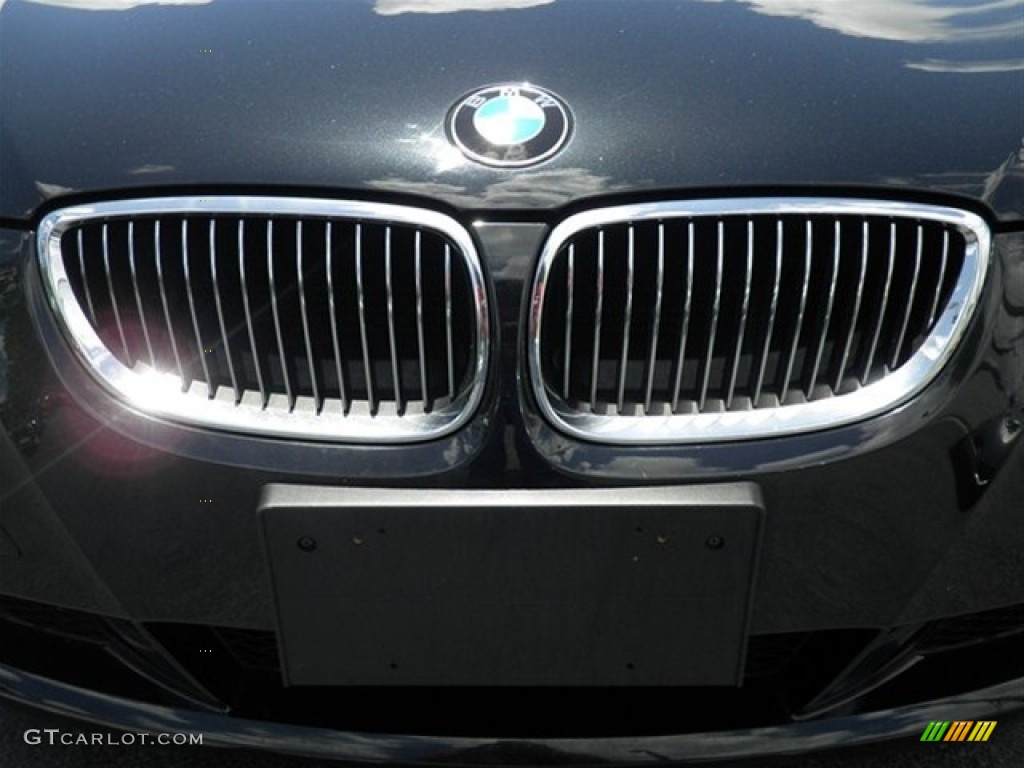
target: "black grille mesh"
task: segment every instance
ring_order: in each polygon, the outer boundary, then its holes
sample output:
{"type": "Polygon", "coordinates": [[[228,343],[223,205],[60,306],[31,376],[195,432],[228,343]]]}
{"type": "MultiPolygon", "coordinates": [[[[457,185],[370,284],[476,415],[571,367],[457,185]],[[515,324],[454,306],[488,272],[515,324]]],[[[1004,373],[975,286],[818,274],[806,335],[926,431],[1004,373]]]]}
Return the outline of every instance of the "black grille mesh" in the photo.
{"type": "Polygon", "coordinates": [[[129,369],[140,363],[181,376],[182,387],[212,397],[224,389],[241,398],[290,410],[302,402],[317,412],[348,413],[353,409],[396,414],[429,412],[451,402],[470,386],[477,344],[471,281],[462,255],[441,234],[408,225],[320,218],[246,215],[141,216],[79,223],[63,233],[61,245],[65,265],[75,296],[106,347],[129,369]]]}
{"type": "Polygon", "coordinates": [[[550,267],[542,310],[540,365],[545,390],[574,409],[597,414],[691,414],[768,408],[830,398],[875,383],[905,363],[917,351],[945,307],[964,265],[965,239],[958,229],[941,222],[858,215],[763,215],[699,217],[620,223],[584,229],[563,244],[550,267]]]}

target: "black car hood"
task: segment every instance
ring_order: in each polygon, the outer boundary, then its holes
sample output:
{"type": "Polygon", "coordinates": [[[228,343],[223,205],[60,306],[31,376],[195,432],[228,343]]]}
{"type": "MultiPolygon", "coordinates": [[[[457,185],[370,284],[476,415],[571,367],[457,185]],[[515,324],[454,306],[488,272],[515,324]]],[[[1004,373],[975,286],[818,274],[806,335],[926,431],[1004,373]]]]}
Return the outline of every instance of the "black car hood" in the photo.
{"type": "Polygon", "coordinates": [[[599,194],[763,188],[881,186],[956,193],[980,200],[1004,218],[1024,217],[1024,35],[1020,3],[1015,1],[896,0],[870,4],[764,0],[659,2],[652,0],[80,0],[0,0],[0,219],[23,220],[48,200],[68,194],[185,187],[328,189],[347,194],[408,194],[432,197],[462,209],[547,209],[599,194]],[[534,82],[563,97],[575,116],[575,133],[564,152],[536,168],[514,171],[482,167],[463,158],[445,138],[444,116],[457,100],[484,84],[534,82]]]}

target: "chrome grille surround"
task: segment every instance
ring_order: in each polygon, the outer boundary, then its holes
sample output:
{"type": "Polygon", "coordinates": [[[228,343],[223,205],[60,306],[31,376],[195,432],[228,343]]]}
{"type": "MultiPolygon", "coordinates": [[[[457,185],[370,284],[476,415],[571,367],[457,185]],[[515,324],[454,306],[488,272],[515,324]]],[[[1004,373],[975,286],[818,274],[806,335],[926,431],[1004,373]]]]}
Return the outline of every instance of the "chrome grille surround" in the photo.
{"type": "MultiPolygon", "coordinates": [[[[665,201],[595,209],[572,215],[554,228],[543,247],[533,282],[527,333],[528,376],[541,413],[557,428],[578,439],[610,444],[690,444],[748,440],[816,431],[856,422],[886,412],[920,392],[941,371],[961,340],[976,308],[987,273],[991,237],[979,215],[953,208],[899,202],[842,198],[782,197],[665,201]],[[918,291],[924,237],[934,243],[937,231],[961,244],[959,275],[933,275],[934,298],[918,291]],[[829,295],[808,300],[808,286],[820,263],[832,263],[829,295]],[[835,220],[834,251],[817,253],[815,227],[835,220]],[[921,317],[932,311],[925,336],[911,349],[907,325],[912,313],[921,317]],[[796,252],[783,239],[783,230],[804,219],[813,222],[796,252]],[[882,325],[898,336],[892,361],[882,360],[882,325]],[[673,289],[676,311],[663,298],[672,258],[674,275],[687,278],[673,289]],[[785,284],[782,272],[807,259],[802,285],[785,284]],[[893,268],[901,272],[907,300],[903,316],[893,284],[893,268]],[[879,239],[878,228],[889,228],[887,253],[877,254],[866,245],[879,239]],[[723,276],[732,282],[734,314],[723,312],[723,276]],[[696,374],[691,403],[679,396],[685,367],[688,380],[696,374]],[[840,252],[858,276],[835,285],[842,269],[840,252]],[[704,243],[717,239],[717,247],[694,247],[694,227],[705,229],[704,243]],[[797,353],[797,342],[818,332],[815,350],[797,353]],[[834,384],[823,382],[827,359],[839,362],[834,384]],[[881,261],[885,285],[870,295],[865,279],[877,279],[881,261]],[[768,248],[753,229],[779,227],[768,248]],[[917,247],[906,251],[907,229],[916,231],[917,247]],[[718,397],[709,391],[709,377],[718,379],[718,397]],[[851,255],[849,245],[859,237],[864,247],[851,255]],[[652,397],[652,390],[674,391],[676,396],[652,397]],[[853,221],[863,222],[863,233],[850,232],[853,221]],[[776,372],[765,375],[769,352],[776,372]],[[609,307],[624,306],[609,323],[609,307]],[[635,282],[650,291],[633,296],[635,282]],[[643,234],[648,248],[633,247],[643,234]],[[736,381],[742,367],[746,391],[736,381]],[[759,312],[753,313],[751,281],[759,312]],[[678,344],[681,354],[661,352],[678,344]],[[694,272],[708,278],[695,286],[694,272]],[[812,303],[823,316],[812,319],[812,303]],[[856,361],[864,375],[850,372],[856,361]],[[809,384],[806,394],[793,381],[809,384]],[[613,251],[619,262],[612,277],[613,251]]],[[[946,268],[948,253],[926,255],[946,268]]]]}
{"type": "Polygon", "coordinates": [[[426,209],[368,202],[273,196],[155,197],[78,205],[50,213],[39,223],[37,249],[48,299],[75,352],[102,387],[137,411],[174,422],[236,433],[344,443],[410,443],[440,437],[459,429],[471,418],[482,398],[489,356],[489,308],[479,255],[468,232],[451,217],[426,209]],[[91,280],[103,269],[117,334],[101,333],[93,321],[97,311],[85,277],[87,264],[91,280]],[[394,325],[398,312],[419,326],[397,343],[418,348],[408,359],[398,359],[394,325]],[[342,289],[358,297],[359,327],[342,327],[338,314],[355,315],[354,306],[342,306],[342,289]],[[223,258],[217,250],[236,230],[216,234],[220,223],[238,226],[234,258],[223,258]],[[100,226],[101,252],[83,253],[82,230],[100,226]],[[133,355],[125,336],[124,312],[137,312],[134,345],[144,353],[133,355]],[[290,284],[274,285],[282,257],[294,259],[290,284]],[[303,244],[303,227],[307,234],[318,228],[320,251],[303,244]],[[197,258],[187,252],[205,237],[209,226],[209,248],[197,258]],[[203,353],[217,352],[220,370],[231,380],[216,382],[216,368],[203,353]],[[424,350],[424,323],[431,322],[434,330],[429,358],[424,350]],[[274,338],[260,337],[254,329],[254,317],[265,330],[273,317],[274,338]],[[348,244],[330,243],[346,227],[357,234],[348,244]],[[415,245],[400,254],[392,246],[393,235],[415,245]],[[232,272],[233,285],[221,290],[217,271],[232,272]],[[392,277],[402,269],[404,295],[392,290],[392,277]],[[249,307],[256,290],[273,306],[249,307]],[[295,304],[284,320],[302,317],[289,328],[282,323],[286,301],[295,304]],[[339,351],[339,335],[353,343],[344,360],[339,351]],[[121,228],[121,252],[106,240],[121,228]],[[252,257],[254,238],[264,235],[266,246],[252,257]],[[342,279],[352,278],[353,259],[358,286],[339,287],[342,279]],[[386,316],[388,329],[384,337],[372,321],[386,316]],[[167,250],[179,224],[181,233],[172,257],[167,250]],[[346,383],[343,366],[357,373],[359,381],[346,383]],[[149,272],[149,292],[139,290],[143,271],[149,272]],[[453,341],[453,312],[463,321],[453,341]],[[164,284],[174,263],[176,286],[164,284]],[[374,234],[374,253],[360,244],[368,240],[374,234]],[[77,238],[77,254],[63,247],[77,238]],[[424,305],[431,303],[434,313],[425,320],[424,305]],[[145,247],[138,231],[148,227],[145,247]],[[260,275],[270,283],[253,288],[260,275]],[[187,286],[187,299],[173,292],[187,286]],[[423,275],[431,264],[438,274],[423,275]],[[203,232],[189,234],[190,223],[203,232]],[[315,308],[321,327],[311,320],[315,308]],[[163,339],[154,357],[157,335],[163,339]],[[111,348],[120,338],[120,354],[111,348]],[[249,221],[257,232],[246,234],[249,221]]]}

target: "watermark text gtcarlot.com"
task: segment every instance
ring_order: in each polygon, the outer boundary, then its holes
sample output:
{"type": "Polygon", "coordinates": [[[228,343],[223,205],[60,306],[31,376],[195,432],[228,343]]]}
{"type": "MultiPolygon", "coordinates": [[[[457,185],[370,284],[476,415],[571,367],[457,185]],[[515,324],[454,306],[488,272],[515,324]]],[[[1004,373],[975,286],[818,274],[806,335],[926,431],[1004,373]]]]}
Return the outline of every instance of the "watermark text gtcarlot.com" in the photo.
{"type": "Polygon", "coordinates": [[[195,746],[203,744],[203,735],[199,733],[133,733],[129,732],[79,733],[54,729],[27,729],[23,735],[25,743],[31,745],[102,746],[172,745],[181,746],[195,746]]]}

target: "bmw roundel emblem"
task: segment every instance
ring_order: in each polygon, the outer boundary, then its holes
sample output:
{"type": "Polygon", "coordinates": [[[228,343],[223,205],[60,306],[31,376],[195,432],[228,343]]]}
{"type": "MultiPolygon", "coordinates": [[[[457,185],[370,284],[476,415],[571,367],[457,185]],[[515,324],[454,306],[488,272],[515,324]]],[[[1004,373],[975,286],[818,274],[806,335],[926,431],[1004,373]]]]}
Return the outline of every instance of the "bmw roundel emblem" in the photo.
{"type": "Polygon", "coordinates": [[[466,156],[477,162],[494,167],[519,168],[537,164],[550,158],[565,146],[573,129],[570,110],[560,98],[548,91],[528,84],[500,84],[481,88],[462,98],[451,110],[447,124],[449,138],[466,156]]]}

